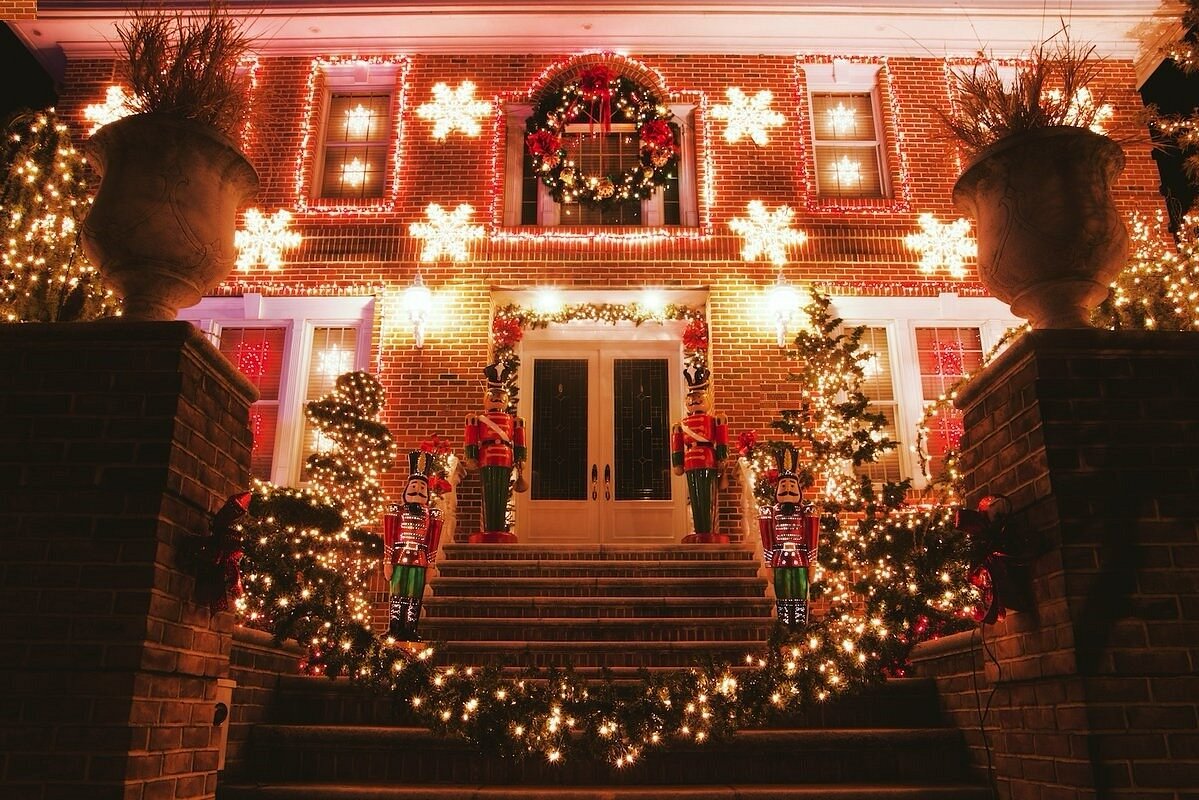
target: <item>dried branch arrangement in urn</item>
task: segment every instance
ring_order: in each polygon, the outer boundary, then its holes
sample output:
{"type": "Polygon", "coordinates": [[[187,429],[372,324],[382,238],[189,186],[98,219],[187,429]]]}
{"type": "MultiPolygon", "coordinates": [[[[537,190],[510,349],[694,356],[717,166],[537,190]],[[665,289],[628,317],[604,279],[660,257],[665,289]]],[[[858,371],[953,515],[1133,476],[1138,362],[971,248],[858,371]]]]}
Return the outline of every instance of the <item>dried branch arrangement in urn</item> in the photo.
{"type": "Polygon", "coordinates": [[[244,63],[252,41],[241,20],[230,15],[223,4],[215,2],[195,13],[143,6],[116,27],[132,90],[132,114],[100,128],[85,145],[87,156],[102,178],[95,202],[82,228],[85,251],[124,299],[126,320],[173,320],[179,309],[195,303],[229,274],[235,261],[234,235],[238,207],[258,190],[258,175],[230,137],[240,130],[246,109],[248,76],[244,63]]]}
{"type": "Polygon", "coordinates": [[[1111,186],[1124,167],[1124,152],[1119,143],[1104,133],[1102,125],[1113,112],[1097,85],[1103,64],[1093,46],[1074,44],[1062,33],[1017,61],[1009,81],[996,61],[980,59],[972,68],[953,72],[954,110],[941,115],[946,128],[970,158],[954,187],[954,204],[977,219],[980,278],[990,291],[1037,328],[1087,328],[1091,311],[1106,297],[1110,283],[1126,262],[1129,238],[1111,196],[1111,186]]]}

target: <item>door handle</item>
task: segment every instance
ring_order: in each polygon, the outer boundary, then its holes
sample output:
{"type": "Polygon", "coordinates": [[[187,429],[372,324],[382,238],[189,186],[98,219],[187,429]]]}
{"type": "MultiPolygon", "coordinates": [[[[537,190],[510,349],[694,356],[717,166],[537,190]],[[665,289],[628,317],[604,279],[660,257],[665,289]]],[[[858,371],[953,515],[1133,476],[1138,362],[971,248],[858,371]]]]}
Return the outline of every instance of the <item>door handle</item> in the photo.
{"type": "Polygon", "coordinates": [[[604,472],[605,500],[611,500],[611,466],[606,464],[604,472]]]}
{"type": "Polygon", "coordinates": [[[593,464],[591,468],[591,500],[597,500],[597,490],[598,472],[597,465],[593,464]]]}

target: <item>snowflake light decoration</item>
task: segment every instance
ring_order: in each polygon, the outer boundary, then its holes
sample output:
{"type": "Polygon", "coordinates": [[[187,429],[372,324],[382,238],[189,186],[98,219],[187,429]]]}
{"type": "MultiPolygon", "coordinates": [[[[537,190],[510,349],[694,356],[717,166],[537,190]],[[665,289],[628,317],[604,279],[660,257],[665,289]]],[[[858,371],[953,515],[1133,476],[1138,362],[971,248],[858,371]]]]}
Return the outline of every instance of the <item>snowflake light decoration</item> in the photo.
{"type": "Polygon", "coordinates": [[[359,103],[355,108],[346,110],[346,128],[351,135],[357,138],[365,137],[369,132],[374,120],[374,112],[359,103]]]}
{"type": "Polygon", "coordinates": [[[856,110],[839,102],[835,107],[827,109],[826,113],[829,119],[829,123],[834,132],[840,135],[850,132],[856,127],[856,110]]]}
{"type": "Polygon", "coordinates": [[[478,136],[481,130],[480,119],[490,114],[493,105],[489,102],[474,99],[475,85],[472,81],[463,81],[457,88],[451,90],[446,83],[438,83],[432,88],[434,101],[423,104],[416,109],[416,113],[420,118],[434,121],[433,138],[443,142],[451,131],[458,130],[469,136],[478,136]]]}
{"type": "Polygon", "coordinates": [[[302,234],[287,229],[291,221],[291,214],[283,208],[268,217],[255,208],[246,210],[245,221],[245,229],[235,232],[234,243],[239,252],[236,262],[237,269],[247,271],[257,264],[262,264],[270,271],[279,271],[283,265],[282,251],[296,248],[302,241],[302,234]]]}
{"type": "Polygon", "coordinates": [[[772,92],[765,90],[760,91],[751,98],[745,94],[737,87],[730,87],[725,91],[729,101],[729,105],[714,105],[711,109],[712,118],[726,120],[725,139],[730,143],[735,143],[745,136],[749,136],[755,144],[763,148],[768,142],[767,130],[785,123],[785,116],[769,108],[773,98],[772,92]]]}
{"type": "Polygon", "coordinates": [[[136,97],[127,94],[122,86],[116,85],[110,87],[106,90],[105,101],[101,104],[90,104],[85,107],[83,113],[85,120],[94,124],[88,132],[89,136],[95,133],[103,126],[134,113],[133,103],[136,97]]]}
{"type": "Polygon", "coordinates": [[[771,212],[767,211],[763,203],[757,199],[747,205],[748,218],[734,218],[729,221],[729,227],[736,233],[742,236],[745,242],[741,253],[743,260],[752,261],[763,255],[776,265],[783,265],[787,262],[786,247],[794,245],[802,245],[807,239],[807,233],[789,228],[794,214],[789,206],[783,205],[771,212]]]}
{"type": "MultiPolygon", "coordinates": [[[[1106,135],[1106,129],[1105,124],[1113,118],[1114,108],[1108,103],[1097,104],[1093,95],[1088,87],[1080,87],[1071,98],[1066,109],[1064,120],[1065,124],[1079,126],[1089,121],[1088,127],[1092,132],[1102,135],[1106,135]]],[[[1052,103],[1060,105],[1063,101],[1063,92],[1060,88],[1047,91],[1047,96],[1052,103]]]]}
{"type": "Polygon", "coordinates": [[[861,183],[861,166],[859,162],[851,160],[848,156],[843,156],[832,164],[832,168],[837,182],[841,187],[849,186],[861,183]]]}
{"type": "Polygon", "coordinates": [[[924,213],[918,217],[922,232],[907,235],[904,240],[907,247],[920,253],[919,271],[926,274],[932,274],[943,267],[951,277],[960,279],[965,277],[965,259],[977,257],[977,242],[969,236],[970,224],[968,220],[960,218],[950,223],[940,223],[932,213],[924,213]]]}
{"type": "Polygon", "coordinates": [[[343,350],[335,344],[318,353],[318,373],[322,375],[335,378],[353,370],[354,352],[350,350],[343,350]]]}
{"type": "Polygon", "coordinates": [[[484,226],[470,225],[468,221],[474,209],[468,204],[460,204],[453,212],[446,212],[437,203],[430,203],[426,209],[427,222],[412,222],[409,227],[410,234],[413,238],[424,240],[421,256],[421,261],[432,262],[444,255],[455,261],[463,261],[469,258],[468,244],[472,241],[484,237],[484,226]]]}

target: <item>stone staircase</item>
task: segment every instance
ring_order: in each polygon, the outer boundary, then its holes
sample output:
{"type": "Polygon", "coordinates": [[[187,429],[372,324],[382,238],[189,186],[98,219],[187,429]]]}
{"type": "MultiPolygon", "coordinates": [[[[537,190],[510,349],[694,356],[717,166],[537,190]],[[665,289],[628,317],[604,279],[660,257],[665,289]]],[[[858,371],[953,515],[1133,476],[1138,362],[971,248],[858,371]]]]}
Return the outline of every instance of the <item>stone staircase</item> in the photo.
{"type": "MultiPolygon", "coordinates": [[[[554,765],[537,758],[516,762],[416,728],[389,699],[365,695],[344,681],[291,676],[281,678],[269,722],[254,729],[246,768],[221,782],[217,800],[671,800],[798,800],[811,797],[844,800],[984,800],[991,795],[969,774],[962,734],[942,725],[932,681],[897,680],[870,692],[807,708],[767,728],[741,731],[730,740],[701,746],[676,743],[651,751],[637,764],[619,770],[581,757],[554,765]]],[[[445,663],[502,665],[515,671],[531,666],[574,666],[583,673],[607,666],[619,677],[642,666],[652,671],[686,667],[711,657],[736,662],[761,649],[772,625],[772,609],[752,554],[738,547],[573,548],[561,551],[534,547],[449,545],[441,558],[421,629],[426,639],[446,642],[437,657],[445,663]]]]}

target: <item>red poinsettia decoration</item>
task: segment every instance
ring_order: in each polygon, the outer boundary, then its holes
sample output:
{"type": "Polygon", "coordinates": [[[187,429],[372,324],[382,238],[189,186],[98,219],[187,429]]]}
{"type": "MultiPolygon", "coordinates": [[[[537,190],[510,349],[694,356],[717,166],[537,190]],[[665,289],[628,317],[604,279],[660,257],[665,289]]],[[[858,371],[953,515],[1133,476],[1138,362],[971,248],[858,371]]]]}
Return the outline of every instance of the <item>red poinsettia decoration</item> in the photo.
{"type": "Polygon", "coordinates": [[[451,453],[451,446],[448,440],[444,439],[438,435],[435,434],[420,443],[419,449],[424,452],[438,455],[451,453]]]}
{"type": "Polygon", "coordinates": [[[432,491],[437,494],[444,494],[452,491],[454,486],[438,473],[429,478],[429,486],[432,491]]]}
{"type": "Polygon", "coordinates": [[[492,322],[492,330],[493,342],[497,348],[508,348],[513,346],[523,338],[523,330],[519,322],[515,319],[504,317],[495,317],[492,322]]]}
{"type": "Polygon", "coordinates": [[[642,148],[648,148],[658,152],[665,151],[673,153],[675,146],[674,134],[667,121],[660,119],[654,119],[646,122],[640,127],[639,135],[642,148]]]}
{"type": "Polygon", "coordinates": [[[598,117],[602,130],[605,134],[611,131],[611,100],[613,93],[612,85],[618,77],[617,73],[605,65],[600,64],[589,68],[580,75],[577,83],[583,97],[593,103],[598,101],[599,105],[598,114],[593,114],[593,119],[598,117]]]}
{"type": "Polygon", "coordinates": [[[531,155],[544,159],[555,158],[562,148],[562,140],[557,134],[547,130],[538,130],[526,136],[526,146],[531,155]]]}
{"type": "Polygon", "coordinates": [[[755,430],[749,430],[741,433],[738,438],[738,450],[741,456],[748,456],[750,452],[756,444],[758,438],[755,430]]]}
{"type": "Polygon", "coordinates": [[[682,337],[684,349],[690,351],[707,351],[709,346],[708,333],[708,327],[705,321],[701,319],[695,319],[690,322],[684,330],[682,337]]]}

